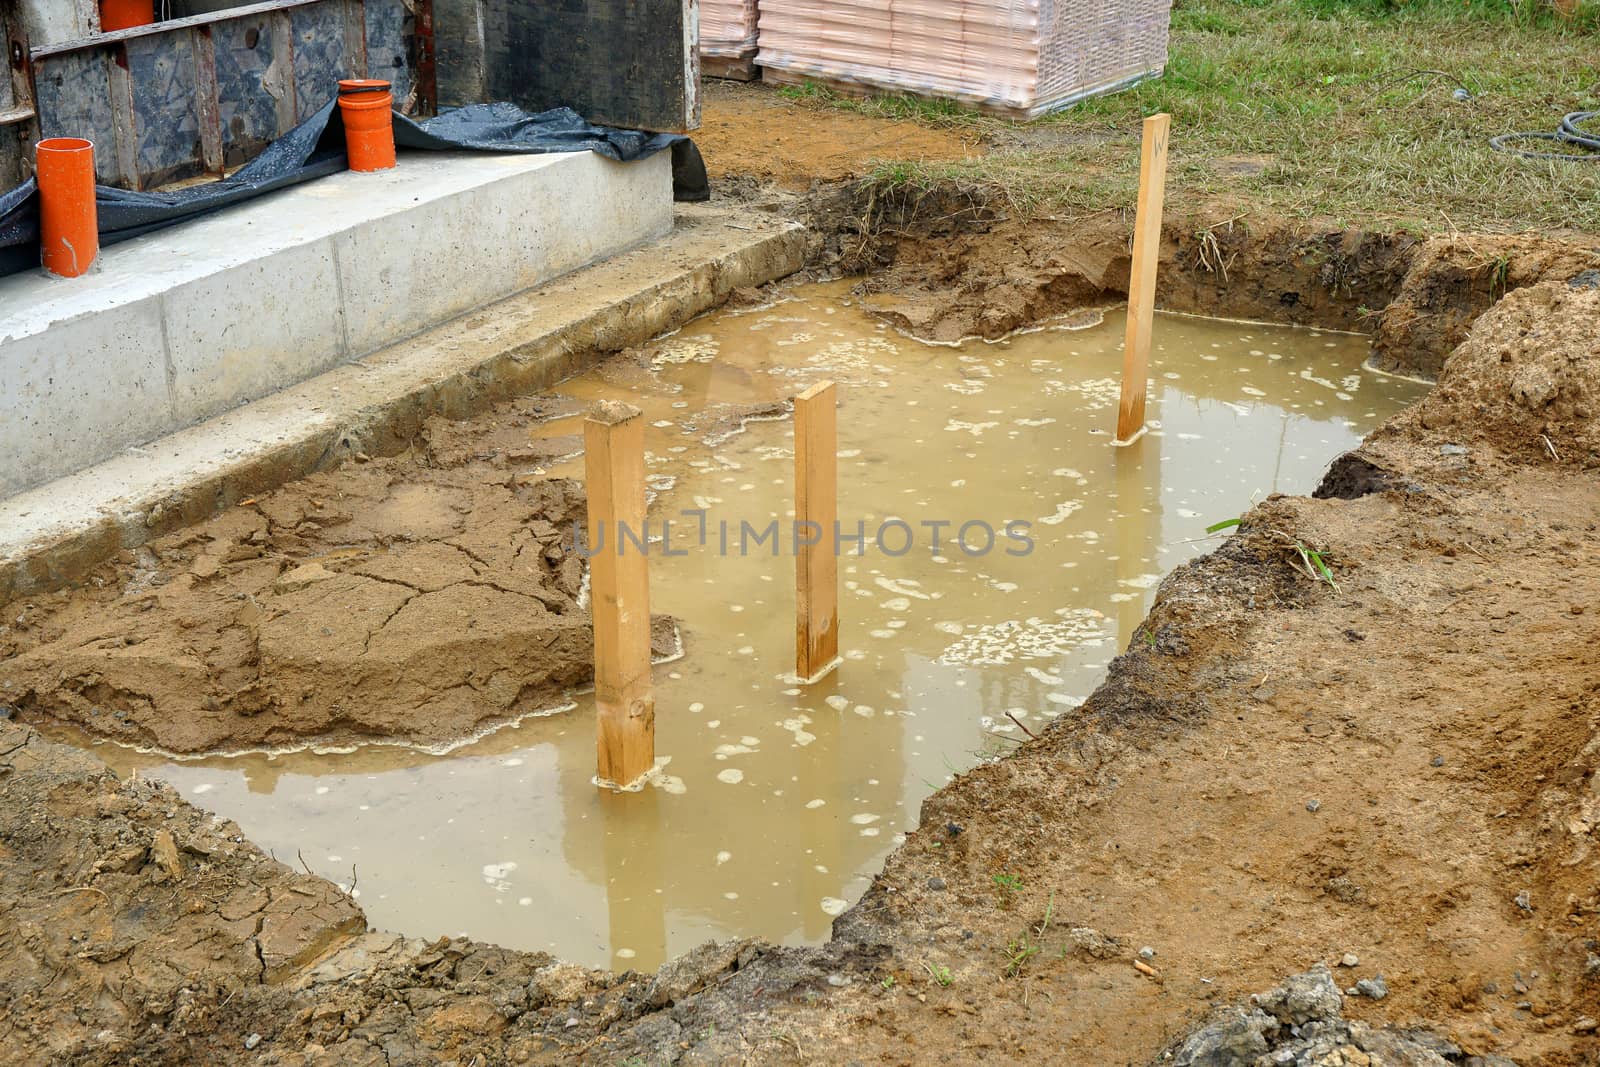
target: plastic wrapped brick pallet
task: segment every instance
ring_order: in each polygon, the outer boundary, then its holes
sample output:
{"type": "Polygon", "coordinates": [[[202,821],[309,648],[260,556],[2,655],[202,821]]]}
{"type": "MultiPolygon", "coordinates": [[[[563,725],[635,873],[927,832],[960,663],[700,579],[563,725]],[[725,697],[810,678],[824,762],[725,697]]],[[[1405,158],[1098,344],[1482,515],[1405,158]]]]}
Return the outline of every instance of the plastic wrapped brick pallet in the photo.
{"type": "Polygon", "coordinates": [[[768,80],[794,84],[815,80],[846,91],[886,90],[954,100],[1013,117],[1032,117],[1161,74],[1165,64],[1171,0],[892,0],[760,0],[758,62],[768,80]]]}
{"type": "Polygon", "coordinates": [[[757,0],[702,0],[700,7],[700,51],[703,56],[738,59],[754,56],[757,47],[757,0]]]}

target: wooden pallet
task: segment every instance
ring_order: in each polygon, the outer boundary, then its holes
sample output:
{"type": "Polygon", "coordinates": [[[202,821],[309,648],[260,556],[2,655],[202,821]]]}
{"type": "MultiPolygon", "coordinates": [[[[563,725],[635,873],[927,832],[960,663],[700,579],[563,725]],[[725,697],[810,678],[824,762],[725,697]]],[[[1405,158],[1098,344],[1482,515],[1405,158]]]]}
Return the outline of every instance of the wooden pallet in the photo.
{"type": "Polygon", "coordinates": [[[948,96],[941,96],[895,88],[871,86],[830,77],[792,72],[771,67],[760,67],[760,76],[764,83],[776,86],[803,87],[813,85],[823,87],[840,96],[857,99],[869,99],[888,96],[912,96],[924,99],[952,102],[964,108],[993,116],[1021,121],[1030,121],[1043,115],[1072,105],[1083,99],[1127,88],[1149,77],[1160,76],[1161,70],[1139,75],[1119,83],[1093,88],[1064,99],[1044,102],[1031,108],[1024,108],[948,96]]]}
{"type": "Polygon", "coordinates": [[[855,99],[867,99],[890,96],[914,96],[926,99],[945,99],[971,110],[1006,118],[1025,120],[1031,116],[1025,109],[1011,108],[998,105],[934,97],[905,90],[864,85],[831,77],[797,73],[769,67],[762,67],[762,80],[770,85],[796,87],[819,86],[837,95],[855,99]]]}
{"type": "Polygon", "coordinates": [[[760,70],[756,65],[754,55],[738,58],[701,55],[701,72],[703,77],[719,78],[747,82],[760,78],[760,70]]]}

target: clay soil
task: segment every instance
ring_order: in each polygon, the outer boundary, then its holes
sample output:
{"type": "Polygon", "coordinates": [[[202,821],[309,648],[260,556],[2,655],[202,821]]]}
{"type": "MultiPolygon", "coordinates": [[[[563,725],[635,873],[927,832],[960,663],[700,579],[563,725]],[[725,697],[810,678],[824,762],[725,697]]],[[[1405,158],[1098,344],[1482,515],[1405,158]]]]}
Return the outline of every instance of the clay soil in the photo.
{"type": "MultiPolygon", "coordinates": [[[[1600,566],[1592,549],[1600,516],[1600,290],[1590,243],[1450,234],[1425,239],[1299,223],[1213,226],[1179,215],[1163,245],[1168,307],[1373,330],[1388,365],[1439,376],[1433,393],[1335,462],[1314,497],[1270,497],[1160,586],[1151,613],[1090,699],[1005,758],[980,766],[924,801],[921,823],[822,947],[793,949],[743,942],[703,948],[653,974],[606,974],[461,940],[429,943],[368,929],[357,904],[336,887],[277,862],[158,782],[118,779],[85,752],[45,741],[25,723],[0,723],[0,1061],[22,1063],[502,1064],[923,1063],[1506,1063],[1552,1067],[1600,1062],[1600,566]],[[1317,1060],[1296,1059],[1289,1031],[1205,1059],[1167,1053],[1197,1026],[1320,961],[1344,990],[1382,977],[1387,996],[1345,995],[1350,1044],[1317,1060]],[[1297,544],[1327,553],[1334,582],[1305,574],[1297,544]]],[[[448,741],[581,680],[585,620],[577,574],[552,532],[583,511],[577,488],[542,476],[527,433],[552,402],[530,399],[463,423],[432,422],[408,454],[321,474],[114,561],[82,586],[6,607],[5,713],[174,748],[245,747],[320,735],[448,741]]],[[[861,283],[883,316],[928,337],[993,336],[1125,289],[1126,218],[1021,222],[967,193],[893,197],[841,185],[780,203],[818,225],[816,271],[871,270],[861,283]]]]}
{"type": "MultiPolygon", "coordinates": [[[[592,680],[592,630],[583,598],[584,566],[572,550],[573,528],[586,517],[582,484],[544,477],[541,463],[582,450],[577,434],[534,441],[528,429],[553,414],[576,410],[556,397],[516,401],[470,423],[430,419],[412,449],[399,457],[358,461],[251,499],[206,522],[156,539],[107,563],[79,587],[13,602],[0,635],[0,703],[123,742],[179,754],[392,740],[436,747],[459,741],[482,729],[562,704],[568,690],[592,680]]],[[[657,620],[657,657],[674,653],[677,637],[669,620],[657,620]]]]}

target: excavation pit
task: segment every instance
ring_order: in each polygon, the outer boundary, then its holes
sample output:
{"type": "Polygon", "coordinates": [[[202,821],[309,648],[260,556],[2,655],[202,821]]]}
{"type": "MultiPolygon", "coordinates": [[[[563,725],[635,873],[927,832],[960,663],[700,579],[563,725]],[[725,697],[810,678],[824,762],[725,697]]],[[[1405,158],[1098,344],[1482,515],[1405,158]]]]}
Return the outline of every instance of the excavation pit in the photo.
{"type": "Polygon", "coordinates": [[[513,402],[466,422],[431,421],[409,453],[314,476],[125,555],[78,589],[12,604],[23,624],[3,637],[0,696],[56,736],[89,743],[115,770],[168,780],[193,802],[234,820],[261,847],[351,888],[374,926],[427,936],[458,934],[599,967],[650,969],[708,939],[750,935],[782,943],[818,943],[918,818],[920,802],[958,772],[1001,755],[1083,701],[1130,642],[1164,640],[1139,629],[1163,574],[1215,546],[1205,531],[1271,493],[1309,493],[1331,459],[1425,392],[1424,385],[1363,370],[1365,336],[1167,315],[1157,321],[1147,434],[1129,448],[1112,448],[1123,327],[1120,311],[1084,313],[1002,341],[932,346],[899,335],[837,283],[794,287],[769,306],[721,311],[561,385],[558,395],[513,402]],[[582,513],[581,413],[604,398],[643,409],[651,490],[651,608],[676,622],[682,655],[665,618],[656,628],[659,771],[635,794],[595,788],[593,698],[581,690],[588,651],[581,558],[571,542],[582,513]],[[840,521],[866,541],[840,540],[841,666],[813,686],[794,681],[793,448],[785,400],[823,378],[839,383],[840,521]]]}

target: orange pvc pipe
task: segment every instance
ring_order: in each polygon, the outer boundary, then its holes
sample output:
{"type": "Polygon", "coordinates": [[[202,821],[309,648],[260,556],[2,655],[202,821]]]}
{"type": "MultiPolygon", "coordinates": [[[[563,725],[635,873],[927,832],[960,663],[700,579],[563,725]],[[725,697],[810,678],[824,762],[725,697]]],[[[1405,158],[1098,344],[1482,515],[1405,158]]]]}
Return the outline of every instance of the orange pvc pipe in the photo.
{"type": "Polygon", "coordinates": [[[110,32],[150,24],[155,21],[153,0],[100,0],[101,32],[110,32]]]}
{"type": "Polygon", "coordinates": [[[42,140],[36,145],[36,180],[39,188],[41,258],[44,269],[61,277],[76,277],[88,272],[99,251],[93,142],[82,138],[59,137],[42,140]]]}
{"type": "Polygon", "coordinates": [[[392,116],[392,96],[389,82],[375,79],[349,79],[340,81],[338,102],[345,133],[349,169],[357,171],[374,171],[396,167],[396,160],[392,116]]]}

